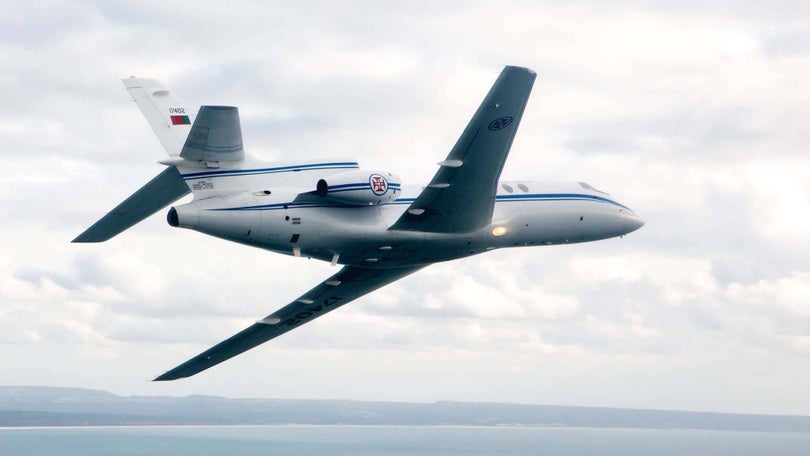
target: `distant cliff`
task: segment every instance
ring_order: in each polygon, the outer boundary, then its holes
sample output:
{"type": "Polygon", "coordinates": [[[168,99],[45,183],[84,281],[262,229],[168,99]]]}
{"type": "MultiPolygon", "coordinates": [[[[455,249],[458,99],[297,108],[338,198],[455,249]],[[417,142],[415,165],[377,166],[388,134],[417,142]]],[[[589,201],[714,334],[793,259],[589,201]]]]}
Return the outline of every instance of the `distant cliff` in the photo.
{"type": "Polygon", "coordinates": [[[103,391],[71,388],[0,386],[0,426],[162,425],[308,424],[313,425],[399,425],[422,426],[446,425],[469,426],[533,426],[566,427],[689,429],[752,431],[810,432],[810,416],[783,416],[560,406],[454,402],[416,403],[375,402],[324,400],[236,399],[208,396],[120,396],[103,391]]]}

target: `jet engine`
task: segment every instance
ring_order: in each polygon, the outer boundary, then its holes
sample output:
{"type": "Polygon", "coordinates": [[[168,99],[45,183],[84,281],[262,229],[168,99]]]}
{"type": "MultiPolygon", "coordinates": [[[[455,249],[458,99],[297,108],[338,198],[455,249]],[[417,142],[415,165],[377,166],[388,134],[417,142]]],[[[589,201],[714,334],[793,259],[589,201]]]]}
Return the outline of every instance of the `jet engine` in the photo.
{"type": "Polygon", "coordinates": [[[338,173],[319,180],[316,187],[316,194],[329,200],[343,204],[355,206],[362,206],[375,205],[395,201],[401,192],[401,184],[398,176],[392,173],[382,171],[355,170],[347,172],[338,173]]]}

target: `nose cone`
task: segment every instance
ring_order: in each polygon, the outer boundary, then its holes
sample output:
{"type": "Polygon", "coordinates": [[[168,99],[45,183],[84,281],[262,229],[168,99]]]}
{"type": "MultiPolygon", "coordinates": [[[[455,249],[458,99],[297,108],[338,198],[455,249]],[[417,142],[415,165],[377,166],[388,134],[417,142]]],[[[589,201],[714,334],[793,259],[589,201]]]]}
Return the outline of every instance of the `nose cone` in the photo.
{"type": "Polygon", "coordinates": [[[639,229],[646,224],[643,219],[635,213],[631,211],[625,211],[623,219],[623,223],[625,230],[625,234],[630,233],[639,229]]]}

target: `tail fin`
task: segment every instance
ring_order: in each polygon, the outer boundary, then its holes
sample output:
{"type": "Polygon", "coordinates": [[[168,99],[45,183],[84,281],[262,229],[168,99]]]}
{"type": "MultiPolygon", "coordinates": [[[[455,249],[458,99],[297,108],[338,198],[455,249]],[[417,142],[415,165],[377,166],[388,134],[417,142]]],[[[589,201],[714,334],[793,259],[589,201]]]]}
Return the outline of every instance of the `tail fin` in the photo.
{"type": "Polygon", "coordinates": [[[166,151],[172,157],[179,156],[196,116],[196,109],[192,110],[188,104],[177,96],[157,80],[131,77],[122,81],[166,151]]]}
{"type": "Polygon", "coordinates": [[[192,115],[184,103],[178,98],[170,94],[167,88],[156,80],[131,78],[122,80],[166,150],[172,158],[164,163],[170,166],[142,187],[76,238],[73,242],[85,243],[107,241],[192,191],[180,172],[189,168],[199,167],[203,169],[219,167],[219,162],[235,162],[244,160],[244,155],[238,109],[234,107],[216,106],[201,106],[198,115],[192,115]]]}

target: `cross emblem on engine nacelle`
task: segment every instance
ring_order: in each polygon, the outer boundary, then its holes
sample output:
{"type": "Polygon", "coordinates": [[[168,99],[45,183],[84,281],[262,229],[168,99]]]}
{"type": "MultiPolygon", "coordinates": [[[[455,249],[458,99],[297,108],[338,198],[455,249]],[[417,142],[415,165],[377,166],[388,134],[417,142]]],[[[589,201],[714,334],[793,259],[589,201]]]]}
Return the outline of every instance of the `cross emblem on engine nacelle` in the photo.
{"type": "Polygon", "coordinates": [[[383,176],[376,174],[370,176],[369,181],[372,191],[375,195],[380,196],[384,195],[388,189],[388,182],[383,176]]]}

